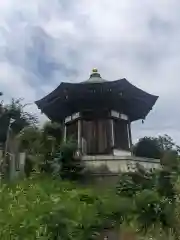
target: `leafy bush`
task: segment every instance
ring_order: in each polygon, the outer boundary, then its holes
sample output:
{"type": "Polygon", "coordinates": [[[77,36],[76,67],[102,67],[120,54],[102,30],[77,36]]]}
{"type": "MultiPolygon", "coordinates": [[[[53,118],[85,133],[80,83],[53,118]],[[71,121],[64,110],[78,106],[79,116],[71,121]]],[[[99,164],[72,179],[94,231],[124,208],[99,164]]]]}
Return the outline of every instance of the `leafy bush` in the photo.
{"type": "Polygon", "coordinates": [[[135,198],[136,205],[138,213],[138,221],[140,224],[140,226],[144,227],[146,230],[149,226],[150,228],[152,225],[160,222],[160,214],[162,213],[161,204],[161,200],[159,195],[157,192],[150,190],[143,190],[143,191],[138,193],[135,198]]]}
{"type": "Polygon", "coordinates": [[[139,141],[134,147],[133,151],[135,156],[142,157],[153,158],[157,158],[157,159],[161,158],[161,150],[157,139],[149,137],[143,137],[145,138],[141,138],[139,141]]]}
{"type": "Polygon", "coordinates": [[[84,166],[83,163],[80,158],[79,158],[75,156],[77,148],[77,143],[71,140],[69,142],[63,143],[62,143],[60,147],[60,150],[57,154],[56,152],[56,156],[52,162],[52,167],[54,170],[54,174],[57,175],[61,176],[62,179],[76,180],[80,180],[83,175],[84,166]]]}
{"type": "Polygon", "coordinates": [[[0,192],[0,212],[1,210],[0,227],[1,239],[25,239],[29,240],[33,239],[52,240],[60,239],[65,240],[72,239],[77,240],[92,239],[96,239],[97,235],[105,228],[111,228],[121,224],[122,228],[124,222],[129,226],[134,226],[134,229],[145,230],[148,234],[149,230],[159,226],[161,230],[171,229],[176,233],[178,228],[177,219],[177,209],[175,204],[167,198],[161,196],[158,192],[153,189],[146,189],[137,191],[131,195],[118,195],[112,190],[98,191],[91,188],[85,188],[76,184],[71,183],[48,177],[41,174],[39,177],[30,178],[10,185],[2,185],[0,192]]]}
{"type": "Polygon", "coordinates": [[[121,197],[126,196],[133,198],[135,209],[134,213],[136,216],[138,227],[146,232],[158,225],[164,230],[167,231],[170,229],[176,234],[178,228],[175,227],[176,217],[175,203],[177,200],[177,190],[173,187],[177,180],[177,172],[176,174],[166,170],[162,170],[151,172],[146,171],[138,167],[136,172],[132,172],[126,173],[121,174],[116,190],[117,194],[121,197]]]}
{"type": "Polygon", "coordinates": [[[135,184],[135,182],[134,182],[131,174],[129,173],[123,173],[122,175],[121,173],[119,180],[116,190],[117,190],[117,194],[121,196],[133,197],[137,192],[141,190],[141,186],[139,184],[135,184]]]}
{"type": "MultiPolygon", "coordinates": [[[[22,239],[32,240],[30,239],[54,240],[58,239],[65,240],[72,239],[77,240],[92,239],[96,239],[97,235],[105,228],[112,228],[118,226],[123,227],[124,223],[132,227],[137,231],[152,235],[151,230],[159,227],[162,237],[162,232],[166,232],[166,237],[171,230],[178,240],[179,217],[180,213],[179,206],[180,192],[177,183],[175,189],[173,186],[173,199],[169,192],[164,192],[165,186],[170,187],[174,185],[168,185],[163,179],[163,171],[151,173],[137,167],[137,172],[122,174],[116,190],[112,189],[99,190],[96,188],[85,187],[71,182],[60,181],[60,179],[52,178],[42,174],[10,185],[2,185],[0,192],[0,210],[1,214],[0,223],[0,229],[1,239],[22,239]]],[[[68,152],[62,151],[61,159],[71,156],[72,148],[68,152]]],[[[175,178],[170,175],[168,179],[169,183],[173,183],[175,178]]],[[[59,169],[58,173],[62,173],[59,169]]]]}
{"type": "Polygon", "coordinates": [[[117,194],[121,196],[126,196],[131,197],[133,196],[140,191],[141,191],[144,189],[149,189],[151,190],[156,188],[158,184],[159,172],[157,171],[152,172],[148,171],[141,166],[140,167],[137,163],[136,167],[136,171],[131,172],[121,173],[119,179],[118,183],[116,187],[117,194]]]}
{"type": "Polygon", "coordinates": [[[88,239],[92,239],[102,230],[105,225],[110,226],[117,221],[121,221],[129,215],[131,211],[127,211],[132,204],[126,200],[119,200],[119,197],[115,195],[113,191],[109,191],[105,192],[99,196],[94,190],[80,187],[64,181],[60,183],[59,180],[55,180],[41,175],[40,178],[31,179],[19,182],[11,186],[3,185],[1,189],[1,199],[0,197],[1,214],[0,225],[1,239],[28,239],[26,240],[35,239],[61,239],[65,240],[70,239],[81,240],[88,239]]]}

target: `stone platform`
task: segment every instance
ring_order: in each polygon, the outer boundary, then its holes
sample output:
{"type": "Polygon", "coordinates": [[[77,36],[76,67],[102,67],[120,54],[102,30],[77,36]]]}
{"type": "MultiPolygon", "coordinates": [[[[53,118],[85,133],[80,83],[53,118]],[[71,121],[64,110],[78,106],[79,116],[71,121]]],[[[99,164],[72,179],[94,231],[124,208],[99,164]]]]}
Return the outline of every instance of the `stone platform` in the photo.
{"type": "Polygon", "coordinates": [[[135,171],[137,164],[143,167],[148,170],[153,170],[161,168],[160,160],[158,159],[154,159],[146,158],[131,156],[124,156],[104,155],[96,155],[92,156],[88,155],[83,155],[81,158],[85,163],[87,167],[94,168],[105,167],[109,169],[110,172],[117,173],[122,172],[135,171]]]}

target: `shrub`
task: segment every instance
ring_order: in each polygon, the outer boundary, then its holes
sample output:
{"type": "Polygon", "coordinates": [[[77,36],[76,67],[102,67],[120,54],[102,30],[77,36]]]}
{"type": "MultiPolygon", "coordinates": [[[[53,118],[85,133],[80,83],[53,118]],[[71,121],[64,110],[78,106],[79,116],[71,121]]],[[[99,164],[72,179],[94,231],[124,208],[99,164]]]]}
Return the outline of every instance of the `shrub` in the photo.
{"type": "Polygon", "coordinates": [[[157,158],[157,159],[161,158],[161,150],[158,143],[157,139],[148,137],[143,137],[145,138],[141,138],[138,143],[134,146],[133,152],[135,156],[142,157],[153,158],[157,158]]]}
{"type": "Polygon", "coordinates": [[[117,192],[118,195],[122,196],[133,197],[136,193],[136,192],[140,191],[141,187],[139,184],[135,184],[133,180],[132,175],[134,173],[122,173],[120,176],[118,184],[116,188],[117,192]]]}
{"type": "Polygon", "coordinates": [[[83,187],[77,184],[58,180],[41,174],[10,185],[2,185],[0,192],[0,210],[1,214],[0,223],[0,229],[1,239],[26,239],[28,240],[39,239],[43,240],[56,239],[66,240],[71,239],[77,240],[86,239],[96,239],[97,235],[105,228],[113,228],[117,226],[123,227],[123,223],[133,227],[136,230],[143,230],[149,234],[151,230],[159,227],[162,236],[163,230],[167,233],[171,230],[178,237],[179,195],[179,191],[177,185],[174,191],[176,191],[176,196],[173,201],[165,195],[161,194],[156,183],[157,179],[152,173],[144,173],[140,170],[141,176],[149,177],[150,182],[149,186],[145,180],[140,185],[139,176],[135,175],[122,174],[120,178],[120,183],[115,192],[113,189],[108,189],[99,191],[93,188],[83,187]],[[137,183],[139,184],[137,189],[137,183]]]}
{"type": "Polygon", "coordinates": [[[138,192],[143,190],[144,189],[154,189],[157,187],[158,181],[159,172],[155,171],[154,172],[150,172],[145,169],[137,164],[136,167],[136,171],[132,172],[122,173],[120,174],[118,183],[116,188],[117,192],[118,195],[123,196],[127,196],[131,197],[135,195],[138,192]]]}
{"type": "Polygon", "coordinates": [[[77,240],[94,239],[104,227],[112,227],[126,219],[128,221],[133,216],[132,211],[132,199],[120,199],[114,192],[109,190],[101,193],[101,195],[97,194],[93,189],[83,188],[68,182],[56,180],[41,174],[40,177],[27,179],[13,184],[11,186],[3,185],[1,189],[1,199],[0,197],[1,214],[0,225],[1,239],[25,239],[29,240],[38,239],[46,240],[53,239],[60,239],[64,240],[71,239],[77,240]]]}
{"type": "Polygon", "coordinates": [[[80,180],[82,178],[83,174],[84,167],[83,163],[80,158],[76,157],[75,158],[76,149],[77,151],[77,146],[75,142],[71,140],[72,141],[70,141],[66,143],[62,143],[60,147],[60,151],[56,154],[56,156],[52,162],[52,167],[54,170],[54,174],[57,175],[61,176],[62,179],[76,180],[80,180]]]}
{"type": "MultiPolygon", "coordinates": [[[[98,201],[97,197],[89,190],[77,188],[72,184],[65,182],[59,184],[59,180],[55,180],[45,177],[42,175],[37,179],[31,179],[22,181],[12,185],[11,186],[3,185],[1,189],[1,199],[0,197],[1,214],[0,225],[1,239],[28,239],[26,240],[35,239],[49,239],[50,236],[58,237],[58,232],[60,232],[61,239],[69,239],[68,235],[72,232],[75,232],[75,236],[80,236],[84,232],[83,228],[92,233],[90,225],[95,222],[97,210],[94,201],[98,201]],[[91,202],[93,203],[88,203],[82,199],[82,193],[96,199],[91,202]]],[[[77,240],[81,238],[73,238],[77,240]]]]}

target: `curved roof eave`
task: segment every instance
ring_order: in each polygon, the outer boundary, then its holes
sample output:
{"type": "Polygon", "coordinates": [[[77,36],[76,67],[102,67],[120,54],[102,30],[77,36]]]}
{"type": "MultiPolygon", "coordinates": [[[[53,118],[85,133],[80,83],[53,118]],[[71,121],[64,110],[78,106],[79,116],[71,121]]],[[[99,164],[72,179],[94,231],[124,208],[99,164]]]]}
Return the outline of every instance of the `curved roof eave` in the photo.
{"type": "Polygon", "coordinates": [[[132,91],[134,91],[133,93],[135,94],[136,92],[139,96],[140,95],[143,97],[147,96],[149,97],[156,98],[156,100],[157,100],[159,96],[155,95],[152,94],[141,89],[134,85],[125,78],[121,79],[115,81],[119,81],[123,82],[124,86],[129,89],[128,90],[129,92],[132,88],[132,91]]]}
{"type": "MultiPolygon", "coordinates": [[[[91,82],[89,82],[89,86],[97,86],[97,87],[102,84],[105,86],[112,87],[115,89],[115,92],[121,91],[124,93],[124,97],[131,100],[138,101],[144,105],[144,118],[146,117],[154,105],[158,98],[159,97],[146,92],[130,83],[129,81],[124,78],[118,80],[106,82],[98,83],[95,84],[91,82]]],[[[88,84],[82,85],[82,83],[70,83],[62,82],[56,89],[47,95],[43,98],[35,102],[39,109],[41,109],[46,115],[47,108],[49,108],[51,104],[53,110],[53,103],[54,105],[57,101],[61,101],[61,99],[63,99],[66,94],[66,90],[71,92],[75,90],[75,93],[80,87],[82,91],[88,84]]]]}
{"type": "MultiPolygon", "coordinates": [[[[153,95],[147,92],[146,92],[132,84],[127,80],[124,78],[122,79],[121,79],[113,81],[109,81],[98,83],[94,83],[92,82],[86,83],[86,85],[91,84],[107,84],[109,85],[117,83],[119,86],[119,84],[123,87],[123,91],[126,90],[133,94],[135,97],[136,93],[139,97],[154,97],[158,98],[158,96],[153,95]]],[[[82,83],[70,83],[62,82],[57,88],[47,95],[41,99],[35,102],[38,106],[45,106],[46,104],[50,104],[51,102],[52,101],[59,97],[59,96],[63,91],[66,88],[70,86],[72,86],[70,87],[77,85],[75,86],[81,85],[82,87],[82,83]]]]}
{"type": "Polygon", "coordinates": [[[35,104],[39,107],[37,108],[41,108],[43,107],[47,104],[49,104],[49,99],[50,101],[52,97],[53,100],[53,98],[58,97],[58,95],[62,92],[61,88],[62,89],[64,84],[67,84],[63,82],[61,82],[57,88],[56,88],[51,92],[44,97],[36,101],[35,100],[35,104]]]}

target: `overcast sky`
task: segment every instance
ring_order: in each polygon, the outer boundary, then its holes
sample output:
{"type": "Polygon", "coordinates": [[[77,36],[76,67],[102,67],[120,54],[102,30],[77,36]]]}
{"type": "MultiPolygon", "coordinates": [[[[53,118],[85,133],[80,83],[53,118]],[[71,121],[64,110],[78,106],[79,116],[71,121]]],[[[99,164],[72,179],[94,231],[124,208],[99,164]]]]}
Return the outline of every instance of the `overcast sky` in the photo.
{"type": "MultiPolygon", "coordinates": [[[[133,125],[132,133],[134,140],[145,135],[156,136],[160,134],[170,134],[180,145],[180,111],[179,107],[180,99],[180,0],[174,0],[69,0],[0,0],[0,91],[3,91],[6,101],[12,97],[22,97],[27,102],[32,102],[44,96],[56,87],[62,81],[82,81],[88,78],[92,68],[96,66],[104,79],[113,80],[125,77],[132,83],[146,91],[159,96],[158,101],[144,123],[138,122],[133,125]]],[[[28,109],[40,115],[35,105],[33,105],[28,109]]],[[[45,118],[40,116],[41,120],[45,118]]]]}

